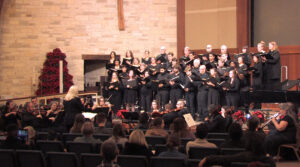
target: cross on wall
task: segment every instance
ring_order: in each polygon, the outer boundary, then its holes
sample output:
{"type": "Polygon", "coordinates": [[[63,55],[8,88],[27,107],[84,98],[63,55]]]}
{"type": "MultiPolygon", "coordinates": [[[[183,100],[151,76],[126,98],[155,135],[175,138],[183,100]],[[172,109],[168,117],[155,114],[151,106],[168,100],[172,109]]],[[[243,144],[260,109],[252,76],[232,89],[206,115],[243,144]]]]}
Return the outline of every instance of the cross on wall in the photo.
{"type": "Polygon", "coordinates": [[[126,30],[125,29],[125,25],[124,21],[125,23],[124,17],[123,2],[123,0],[117,0],[118,12],[118,26],[120,31],[126,30]]]}

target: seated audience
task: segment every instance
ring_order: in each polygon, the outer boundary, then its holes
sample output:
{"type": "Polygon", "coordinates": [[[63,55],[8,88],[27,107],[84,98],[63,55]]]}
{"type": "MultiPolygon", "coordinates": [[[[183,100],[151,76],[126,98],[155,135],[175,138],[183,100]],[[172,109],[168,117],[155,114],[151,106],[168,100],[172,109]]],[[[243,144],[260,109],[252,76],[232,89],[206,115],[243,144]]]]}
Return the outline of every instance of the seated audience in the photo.
{"type": "Polygon", "coordinates": [[[27,142],[26,144],[26,139],[22,139],[18,138],[18,128],[16,124],[11,124],[6,127],[7,135],[6,139],[2,142],[1,148],[4,149],[28,149],[27,142]]]}
{"type": "Polygon", "coordinates": [[[80,113],[81,114],[76,114],[74,123],[70,130],[70,133],[81,133],[82,125],[84,124],[85,120],[84,116],[80,113]]]}
{"type": "Polygon", "coordinates": [[[181,142],[179,137],[176,135],[171,135],[168,137],[167,144],[166,143],[168,150],[160,153],[159,156],[162,157],[172,157],[185,158],[183,159],[187,160],[187,158],[186,154],[184,154],[178,151],[181,142]]]}
{"type": "Polygon", "coordinates": [[[187,142],[186,147],[186,152],[188,155],[190,147],[202,147],[213,148],[217,148],[217,146],[213,143],[208,142],[206,139],[206,137],[208,133],[208,129],[206,125],[205,124],[201,124],[196,127],[196,131],[195,136],[196,134],[196,139],[193,141],[191,141],[187,142]]]}
{"type": "Polygon", "coordinates": [[[105,114],[104,113],[100,113],[96,115],[96,122],[98,126],[98,127],[95,128],[95,133],[98,134],[112,134],[112,130],[110,128],[106,128],[105,124],[106,125],[107,118],[105,114]]]}
{"type": "Polygon", "coordinates": [[[139,121],[138,125],[134,128],[137,129],[143,129],[141,130],[145,129],[148,129],[149,127],[149,117],[147,113],[142,113],[141,115],[140,113],[139,121]]]}
{"type": "Polygon", "coordinates": [[[58,135],[56,131],[52,129],[49,129],[48,131],[47,140],[53,141],[57,141],[58,139],[58,135]]]}
{"type": "Polygon", "coordinates": [[[225,118],[219,113],[219,107],[217,105],[213,104],[212,104],[208,106],[208,112],[210,113],[206,124],[207,124],[208,130],[210,132],[225,132],[226,122],[225,118]]]}
{"type": "Polygon", "coordinates": [[[195,136],[187,126],[187,125],[184,119],[180,117],[179,117],[175,119],[172,124],[170,128],[171,132],[171,134],[173,134],[177,135],[181,138],[190,138],[194,139],[195,137],[195,136]]]}
{"type": "Polygon", "coordinates": [[[125,131],[122,126],[121,124],[115,124],[112,131],[112,136],[108,139],[106,140],[111,141],[112,141],[116,143],[117,144],[121,144],[124,149],[125,145],[125,143],[129,140],[126,137],[125,131]]]}
{"type": "Polygon", "coordinates": [[[229,139],[223,143],[222,143],[220,147],[223,148],[244,148],[244,144],[242,140],[241,139],[243,135],[243,132],[241,127],[240,124],[236,123],[234,123],[230,126],[229,131],[229,133],[230,139],[229,139]]]}
{"type": "Polygon", "coordinates": [[[147,156],[148,160],[152,155],[152,152],[148,149],[148,145],[146,141],[145,136],[143,132],[144,131],[139,130],[135,130],[130,134],[129,139],[129,140],[125,145],[125,147],[123,151],[123,154],[128,155],[140,155],[147,156]]]}
{"type": "Polygon", "coordinates": [[[268,153],[272,156],[276,155],[277,153],[278,148],[281,144],[285,144],[296,143],[296,133],[297,129],[296,127],[297,123],[295,115],[294,106],[290,103],[283,103],[279,105],[280,111],[281,116],[276,117],[272,118],[272,126],[274,126],[274,128],[270,130],[270,131],[266,137],[265,144],[267,153],[268,153]]]}
{"type": "Polygon", "coordinates": [[[119,153],[117,146],[114,142],[109,141],[105,141],[101,146],[101,149],[100,154],[102,158],[102,160],[101,164],[96,167],[119,167],[119,165],[114,163],[118,162],[117,161],[117,157],[119,153]]]}
{"type": "Polygon", "coordinates": [[[151,128],[147,130],[145,136],[159,136],[166,137],[167,139],[168,133],[164,128],[164,122],[161,117],[158,117],[153,120],[152,121],[150,127],[151,128]]]}
{"type": "Polygon", "coordinates": [[[199,166],[199,167],[217,165],[228,166],[233,162],[254,162],[259,161],[261,162],[270,164],[270,166],[274,167],[276,166],[272,158],[268,157],[265,156],[265,152],[263,148],[263,137],[255,133],[252,135],[248,137],[245,146],[246,151],[237,154],[231,155],[212,155],[204,158],[200,161],[199,166]]]}
{"type": "Polygon", "coordinates": [[[264,132],[261,128],[259,128],[260,121],[258,117],[254,116],[252,116],[247,122],[247,129],[244,133],[243,137],[242,138],[243,142],[244,140],[245,142],[249,135],[252,135],[252,133],[257,133],[263,137],[264,139],[266,135],[264,132]]]}
{"type": "Polygon", "coordinates": [[[100,139],[96,139],[93,137],[94,131],[94,127],[92,123],[93,122],[86,122],[82,125],[82,129],[81,131],[83,135],[82,137],[77,137],[73,140],[76,142],[92,143],[100,143],[101,141],[100,139]]]}

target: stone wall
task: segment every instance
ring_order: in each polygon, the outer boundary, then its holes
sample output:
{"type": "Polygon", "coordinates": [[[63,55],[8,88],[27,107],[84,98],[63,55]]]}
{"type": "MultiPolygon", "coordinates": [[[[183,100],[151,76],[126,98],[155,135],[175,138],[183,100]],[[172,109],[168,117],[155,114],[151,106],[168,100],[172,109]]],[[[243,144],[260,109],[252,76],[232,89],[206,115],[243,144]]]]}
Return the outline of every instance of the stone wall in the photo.
{"type": "Polygon", "coordinates": [[[68,66],[70,74],[74,76],[74,82],[82,91],[84,82],[83,75],[83,65],[82,54],[109,54],[111,50],[115,50],[119,54],[123,56],[127,49],[133,50],[135,56],[142,57],[144,49],[149,49],[153,56],[159,53],[159,47],[165,45],[168,51],[176,52],[177,39],[176,32],[176,0],[124,0],[125,31],[119,31],[118,27],[117,0],[4,0],[0,18],[0,96],[3,98],[28,96],[33,95],[37,88],[39,72],[41,69],[47,53],[58,47],[67,55],[68,66]]]}

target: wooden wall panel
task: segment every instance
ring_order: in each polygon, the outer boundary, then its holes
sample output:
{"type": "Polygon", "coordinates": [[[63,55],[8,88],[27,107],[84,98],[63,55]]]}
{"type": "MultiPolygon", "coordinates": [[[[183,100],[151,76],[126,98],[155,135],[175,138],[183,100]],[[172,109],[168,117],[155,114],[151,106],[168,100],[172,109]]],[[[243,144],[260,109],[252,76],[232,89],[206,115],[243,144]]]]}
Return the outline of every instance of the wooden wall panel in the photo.
{"type": "Polygon", "coordinates": [[[185,0],[177,0],[177,57],[178,59],[182,56],[184,52],[185,42],[185,0]]]}

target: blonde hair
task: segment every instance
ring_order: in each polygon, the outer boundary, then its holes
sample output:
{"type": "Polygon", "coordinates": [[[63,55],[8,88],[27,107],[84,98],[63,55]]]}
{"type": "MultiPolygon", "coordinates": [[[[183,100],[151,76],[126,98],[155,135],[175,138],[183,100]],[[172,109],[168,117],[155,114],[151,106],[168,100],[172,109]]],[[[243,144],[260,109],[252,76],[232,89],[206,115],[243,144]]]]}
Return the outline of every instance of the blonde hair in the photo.
{"type": "Polygon", "coordinates": [[[131,133],[129,137],[129,143],[135,143],[133,144],[143,145],[147,147],[148,149],[148,145],[146,141],[145,136],[143,132],[144,131],[139,130],[135,130],[132,132],[131,133]]]}
{"type": "Polygon", "coordinates": [[[274,49],[272,50],[278,50],[278,46],[276,42],[275,41],[272,41],[268,43],[274,46],[274,49]]]}
{"type": "Polygon", "coordinates": [[[30,126],[23,127],[25,128],[23,129],[28,131],[28,138],[31,142],[32,139],[33,141],[36,135],[36,132],[34,128],[31,126],[30,126]]]}
{"type": "Polygon", "coordinates": [[[265,42],[263,41],[261,41],[256,45],[261,45],[264,49],[265,47],[265,42]]]}
{"type": "Polygon", "coordinates": [[[65,100],[69,101],[70,100],[74,98],[74,97],[78,97],[78,87],[74,85],[70,87],[66,96],[65,95],[65,100]]]}

